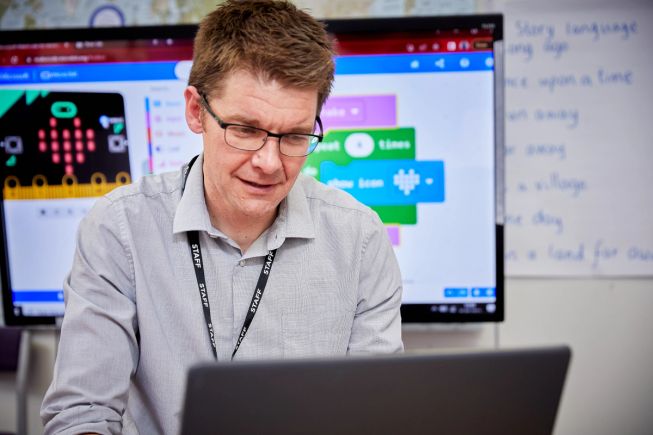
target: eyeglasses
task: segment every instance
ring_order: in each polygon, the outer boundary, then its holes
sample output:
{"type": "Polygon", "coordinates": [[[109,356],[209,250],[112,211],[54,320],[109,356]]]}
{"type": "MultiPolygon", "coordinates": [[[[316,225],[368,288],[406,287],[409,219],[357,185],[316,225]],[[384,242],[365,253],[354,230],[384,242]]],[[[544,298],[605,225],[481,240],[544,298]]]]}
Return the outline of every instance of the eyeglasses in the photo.
{"type": "Polygon", "coordinates": [[[317,146],[323,139],[323,127],[320,118],[316,116],[316,123],[319,128],[320,134],[285,133],[277,134],[264,129],[251,126],[224,122],[216,115],[210,107],[205,95],[200,95],[200,102],[205,109],[224,131],[224,139],[227,144],[234,148],[247,151],[256,151],[262,148],[270,137],[275,137],[279,139],[279,149],[281,154],[292,157],[302,157],[307,155],[314,151],[317,146]]]}

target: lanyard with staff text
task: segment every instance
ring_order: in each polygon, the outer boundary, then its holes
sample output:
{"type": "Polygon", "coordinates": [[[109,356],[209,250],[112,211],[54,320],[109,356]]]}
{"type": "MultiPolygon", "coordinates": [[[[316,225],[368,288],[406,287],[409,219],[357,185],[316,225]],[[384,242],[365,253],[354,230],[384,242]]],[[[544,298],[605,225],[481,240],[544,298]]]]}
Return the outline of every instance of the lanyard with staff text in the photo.
{"type": "MultiPolygon", "coordinates": [[[[198,231],[188,231],[188,240],[189,244],[199,290],[200,297],[203,308],[203,312],[214,357],[217,359],[217,351],[213,326],[210,311],[210,306],[207,291],[198,231]]],[[[264,292],[271,269],[276,253],[276,249],[268,252],[258,279],[255,290],[250,303],[248,311],[236,343],[232,353],[231,360],[235,356],[248,330],[257,311],[264,292]]],[[[182,189],[182,195],[185,188],[186,181],[191,168],[198,156],[195,156],[185,168],[182,189]]]]}

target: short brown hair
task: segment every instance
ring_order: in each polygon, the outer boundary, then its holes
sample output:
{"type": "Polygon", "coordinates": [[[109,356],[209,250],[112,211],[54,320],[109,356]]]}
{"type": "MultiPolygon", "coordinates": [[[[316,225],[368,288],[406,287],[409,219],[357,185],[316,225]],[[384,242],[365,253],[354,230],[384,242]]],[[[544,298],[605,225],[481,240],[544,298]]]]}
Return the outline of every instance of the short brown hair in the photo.
{"type": "Polygon", "coordinates": [[[318,113],[331,90],[334,74],[333,49],[324,25],[288,1],[268,0],[227,0],[202,20],[195,38],[193,62],[188,84],[196,87],[203,94],[210,94],[213,86],[219,91],[221,83],[229,73],[242,68],[267,80],[275,80],[285,85],[301,88],[315,88],[318,92],[318,113]]]}

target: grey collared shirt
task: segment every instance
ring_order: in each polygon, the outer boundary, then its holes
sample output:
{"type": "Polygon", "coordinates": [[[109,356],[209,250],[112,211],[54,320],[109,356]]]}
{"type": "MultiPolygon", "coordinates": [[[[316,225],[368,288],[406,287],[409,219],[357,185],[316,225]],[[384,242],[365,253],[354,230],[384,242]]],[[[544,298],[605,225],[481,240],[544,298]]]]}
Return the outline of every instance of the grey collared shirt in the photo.
{"type": "Polygon", "coordinates": [[[235,243],[211,225],[204,197],[201,155],[190,171],[185,190],[181,196],[182,171],[144,178],[134,184],[115,190],[99,200],[80,224],[74,263],[64,285],[66,308],[53,380],[40,410],[48,433],[76,433],[173,434],[178,432],[187,369],[193,364],[213,359],[186,232],[199,231],[218,360],[229,361],[268,250],[279,248],[259,308],[235,359],[272,359],[402,351],[400,309],[402,287],[399,269],[385,230],[377,215],[348,195],[301,175],[282,204],[275,222],[243,254],[235,243]]]}

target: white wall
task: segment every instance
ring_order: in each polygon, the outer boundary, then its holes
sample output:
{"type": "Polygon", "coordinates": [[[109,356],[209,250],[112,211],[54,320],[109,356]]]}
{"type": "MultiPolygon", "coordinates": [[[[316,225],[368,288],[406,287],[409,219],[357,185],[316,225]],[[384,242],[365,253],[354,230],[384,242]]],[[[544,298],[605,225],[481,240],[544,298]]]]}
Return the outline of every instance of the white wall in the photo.
{"type": "Polygon", "coordinates": [[[573,350],[572,362],[559,414],[556,434],[653,434],[653,329],[653,280],[619,280],[522,280],[512,279],[507,282],[507,321],[500,328],[500,342],[502,347],[563,343],[569,344],[573,350]]]}

